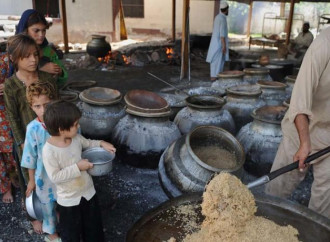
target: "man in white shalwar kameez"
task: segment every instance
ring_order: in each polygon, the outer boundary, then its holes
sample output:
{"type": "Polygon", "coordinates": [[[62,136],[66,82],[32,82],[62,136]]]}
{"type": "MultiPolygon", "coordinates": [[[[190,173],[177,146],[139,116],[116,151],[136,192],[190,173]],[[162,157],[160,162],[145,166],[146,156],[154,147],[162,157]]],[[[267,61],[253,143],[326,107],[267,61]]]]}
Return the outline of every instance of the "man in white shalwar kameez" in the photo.
{"type": "Polygon", "coordinates": [[[229,60],[228,37],[227,17],[229,10],[229,6],[227,2],[221,0],[220,5],[220,13],[215,17],[210,45],[208,51],[206,62],[210,63],[210,75],[212,81],[216,80],[218,74],[223,71],[225,61],[229,60]]]}
{"type": "MultiPolygon", "coordinates": [[[[282,175],[271,181],[266,187],[266,192],[273,195],[287,198],[304,178],[306,174],[308,166],[303,163],[309,154],[314,153],[330,145],[330,28],[327,28],[312,42],[305,55],[293,89],[290,106],[282,122],[283,138],[277,153],[272,167],[272,171],[289,164],[294,161],[299,160],[299,169],[290,172],[282,175]]],[[[329,218],[330,218],[330,155],[327,154],[312,162],[314,179],[311,190],[311,196],[309,204],[309,208],[329,218]]]]}

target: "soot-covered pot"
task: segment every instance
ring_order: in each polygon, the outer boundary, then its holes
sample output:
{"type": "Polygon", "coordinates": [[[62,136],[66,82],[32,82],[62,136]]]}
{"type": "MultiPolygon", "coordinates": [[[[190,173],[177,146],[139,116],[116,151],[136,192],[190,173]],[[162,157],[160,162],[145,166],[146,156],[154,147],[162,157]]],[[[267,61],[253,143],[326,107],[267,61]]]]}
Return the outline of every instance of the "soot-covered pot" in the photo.
{"type": "Polygon", "coordinates": [[[235,134],[235,124],[231,114],[226,110],[221,108],[225,103],[224,99],[220,97],[212,96],[200,95],[190,96],[191,97],[186,98],[186,102],[187,106],[180,111],[179,111],[174,120],[175,124],[177,125],[180,130],[182,134],[186,134],[196,127],[204,125],[211,125],[223,128],[231,133],[235,134]]]}
{"type": "Polygon", "coordinates": [[[265,68],[246,68],[243,70],[245,74],[244,77],[244,81],[249,83],[252,84],[256,84],[258,80],[265,80],[272,81],[272,79],[269,73],[270,73],[269,69],[265,68]]]}
{"type": "Polygon", "coordinates": [[[283,101],[287,99],[287,95],[286,90],[287,85],[283,83],[275,81],[267,81],[259,80],[257,83],[260,87],[262,91],[260,98],[266,102],[266,105],[274,106],[278,105],[282,105],[283,101]]]}
{"type": "Polygon", "coordinates": [[[103,57],[108,54],[109,51],[111,51],[111,47],[109,43],[105,40],[106,36],[100,35],[92,35],[92,39],[87,43],[86,50],[89,55],[97,57],[103,57]]]}
{"type": "Polygon", "coordinates": [[[281,106],[266,106],[254,110],[251,116],[253,117],[253,122],[246,125],[240,130],[236,137],[242,145],[246,154],[246,161],[244,167],[248,172],[256,176],[262,176],[270,172],[278,147],[282,138],[281,122],[287,110],[287,107],[281,106]]]}
{"type": "Polygon", "coordinates": [[[199,192],[203,191],[205,186],[214,174],[222,171],[229,172],[241,178],[243,169],[242,169],[245,159],[243,148],[233,135],[221,128],[213,126],[199,126],[187,135],[183,136],[170,145],[161,156],[159,166],[159,179],[164,190],[169,197],[176,197],[184,193],[199,192]]]}
{"type": "Polygon", "coordinates": [[[241,85],[233,87],[227,89],[227,94],[226,101],[227,101],[223,108],[230,112],[234,120],[237,132],[241,127],[253,120],[253,119],[250,115],[254,109],[266,105],[266,103],[258,97],[262,94],[260,87],[256,85],[241,85]]]}
{"type": "Polygon", "coordinates": [[[79,122],[81,128],[82,134],[90,138],[111,140],[112,131],[115,126],[120,119],[125,115],[125,105],[121,103],[122,96],[119,91],[113,89],[98,87],[94,87],[85,90],[81,92],[79,96],[81,100],[77,105],[82,112],[82,116],[79,122]]]}
{"type": "Polygon", "coordinates": [[[122,161],[132,166],[144,168],[157,168],[160,156],[167,146],[180,137],[181,134],[177,126],[169,120],[170,110],[167,101],[155,93],[143,90],[131,90],[125,96],[125,100],[127,105],[126,114],[116,125],[113,132],[113,142],[117,149],[117,155],[120,159],[122,161]]]}
{"type": "Polygon", "coordinates": [[[291,94],[293,89],[297,76],[295,75],[290,75],[285,77],[285,82],[287,85],[286,91],[290,96],[291,94]]]}
{"type": "Polygon", "coordinates": [[[186,106],[185,97],[186,96],[178,95],[173,93],[169,93],[159,92],[160,93],[156,93],[159,95],[167,101],[170,107],[171,111],[170,117],[169,117],[171,121],[173,121],[176,115],[180,110],[186,106]]]}
{"type": "Polygon", "coordinates": [[[264,68],[269,70],[269,75],[271,76],[272,80],[277,81],[283,81],[285,76],[284,71],[284,67],[279,65],[272,65],[270,64],[263,66],[259,64],[253,64],[252,67],[255,68],[264,68]]]}
{"type": "Polygon", "coordinates": [[[218,80],[213,83],[211,87],[214,88],[219,88],[225,90],[230,87],[239,85],[243,84],[243,81],[244,73],[245,72],[236,70],[234,71],[224,71],[219,73],[218,76],[218,80]]]}

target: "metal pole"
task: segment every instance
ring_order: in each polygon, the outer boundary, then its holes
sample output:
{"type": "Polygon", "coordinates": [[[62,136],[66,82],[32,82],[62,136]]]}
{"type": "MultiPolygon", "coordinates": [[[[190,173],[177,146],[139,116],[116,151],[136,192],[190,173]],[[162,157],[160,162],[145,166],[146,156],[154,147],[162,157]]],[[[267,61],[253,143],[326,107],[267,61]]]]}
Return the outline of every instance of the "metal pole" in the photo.
{"type": "Polygon", "coordinates": [[[294,10],[295,0],[291,0],[290,5],[290,9],[288,22],[288,26],[286,40],[286,45],[288,45],[290,41],[291,30],[293,17],[294,10]]]}
{"type": "Polygon", "coordinates": [[[250,37],[251,24],[252,20],[252,14],[253,6],[253,2],[254,1],[250,0],[249,11],[248,19],[247,32],[247,37],[250,37]]]}
{"type": "Polygon", "coordinates": [[[189,17],[189,8],[190,0],[184,0],[183,3],[184,3],[183,8],[183,16],[182,35],[181,54],[181,71],[180,80],[187,77],[188,67],[188,40],[189,30],[187,30],[187,20],[189,17]]]}
{"type": "Polygon", "coordinates": [[[64,45],[64,49],[65,53],[69,53],[68,38],[67,22],[66,13],[66,7],[65,0],[61,0],[62,16],[61,15],[62,21],[63,33],[64,45]]]}
{"type": "Polygon", "coordinates": [[[175,42],[176,38],[176,28],[175,30],[176,26],[176,0],[172,0],[172,41],[175,42]]]}

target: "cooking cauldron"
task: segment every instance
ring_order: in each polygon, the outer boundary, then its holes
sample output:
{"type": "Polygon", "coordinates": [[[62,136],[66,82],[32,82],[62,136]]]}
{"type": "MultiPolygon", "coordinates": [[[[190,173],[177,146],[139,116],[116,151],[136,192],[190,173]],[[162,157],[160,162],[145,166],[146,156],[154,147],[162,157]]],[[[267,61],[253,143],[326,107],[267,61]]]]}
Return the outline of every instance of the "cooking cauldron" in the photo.
{"type": "Polygon", "coordinates": [[[265,80],[272,81],[272,79],[269,73],[270,73],[269,69],[265,68],[246,68],[243,70],[245,74],[244,77],[244,81],[249,83],[252,84],[257,84],[255,83],[259,80],[265,80]]]}
{"type": "Polygon", "coordinates": [[[269,75],[271,76],[272,80],[276,81],[283,82],[285,76],[286,76],[284,72],[284,67],[279,65],[273,65],[271,64],[263,66],[259,64],[253,64],[252,67],[255,68],[264,68],[269,70],[269,75]]]}
{"type": "Polygon", "coordinates": [[[239,85],[243,84],[243,81],[244,73],[245,72],[236,70],[232,71],[232,70],[230,71],[224,71],[219,73],[218,76],[218,80],[217,80],[213,83],[212,84],[211,88],[219,88],[225,90],[230,87],[239,85]]]}
{"type": "Polygon", "coordinates": [[[264,106],[253,111],[251,115],[253,117],[253,121],[243,127],[238,133],[236,137],[242,145],[246,154],[246,161],[244,167],[249,173],[259,177],[269,173],[276,155],[277,150],[282,138],[281,122],[287,110],[287,107],[281,106],[264,106]]]}
{"type": "Polygon", "coordinates": [[[262,91],[260,98],[266,102],[266,105],[276,106],[277,105],[282,105],[283,101],[287,98],[287,94],[286,91],[287,85],[283,83],[275,81],[267,81],[259,80],[257,83],[260,87],[262,91]]]}
{"type": "Polygon", "coordinates": [[[187,135],[183,136],[174,142],[165,150],[160,159],[159,166],[159,176],[160,182],[166,194],[170,197],[176,197],[184,193],[198,192],[203,191],[206,184],[216,172],[225,171],[229,172],[239,177],[241,177],[243,169],[242,169],[245,159],[243,148],[236,139],[235,137],[225,130],[221,128],[213,126],[199,126],[187,135]],[[207,163],[209,153],[204,153],[203,155],[197,156],[197,152],[201,149],[212,152],[217,152],[214,148],[215,146],[226,150],[233,154],[235,163],[234,167],[228,168],[220,167],[223,157],[217,155],[216,165],[211,165],[207,163]]]}
{"type": "Polygon", "coordinates": [[[226,110],[221,108],[225,104],[225,100],[221,97],[204,95],[195,95],[186,98],[186,105],[188,106],[180,110],[177,114],[174,121],[180,130],[182,134],[186,134],[196,127],[204,125],[212,125],[223,128],[231,133],[235,134],[235,124],[231,114],[226,110]]]}
{"type": "MultiPolygon", "coordinates": [[[[126,242],[143,242],[148,241],[159,242],[166,241],[173,237],[179,241],[183,240],[189,231],[188,223],[192,224],[196,223],[201,224],[204,218],[201,213],[202,193],[194,193],[181,196],[170,200],[160,205],[140,218],[128,232],[126,238],[126,242]],[[184,205],[191,205],[191,214],[187,220],[187,215],[181,216],[177,209],[184,205]]],[[[262,194],[255,194],[255,198],[258,209],[255,215],[265,217],[282,226],[291,225],[299,231],[298,239],[303,242],[316,241],[330,241],[330,221],[326,218],[303,206],[286,200],[262,194]]]]}
{"type": "Polygon", "coordinates": [[[232,59],[229,64],[230,68],[230,70],[239,70],[241,71],[246,68],[251,68],[251,65],[256,63],[256,60],[254,59],[246,59],[243,58],[239,59],[232,59]]]}

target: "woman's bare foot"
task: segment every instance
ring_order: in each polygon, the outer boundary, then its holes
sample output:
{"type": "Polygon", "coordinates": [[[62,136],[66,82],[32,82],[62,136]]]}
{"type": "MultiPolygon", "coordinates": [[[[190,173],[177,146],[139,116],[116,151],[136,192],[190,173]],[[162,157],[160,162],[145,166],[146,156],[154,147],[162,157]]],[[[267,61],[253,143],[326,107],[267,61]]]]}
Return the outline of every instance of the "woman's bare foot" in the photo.
{"type": "Polygon", "coordinates": [[[4,203],[8,203],[6,204],[10,203],[13,203],[14,199],[13,198],[11,187],[11,185],[9,185],[9,190],[3,194],[2,201],[4,203]]]}
{"type": "Polygon", "coordinates": [[[38,233],[36,234],[41,234],[43,233],[42,228],[42,222],[38,220],[33,220],[35,221],[31,221],[31,223],[33,227],[34,232],[38,233]]]}

